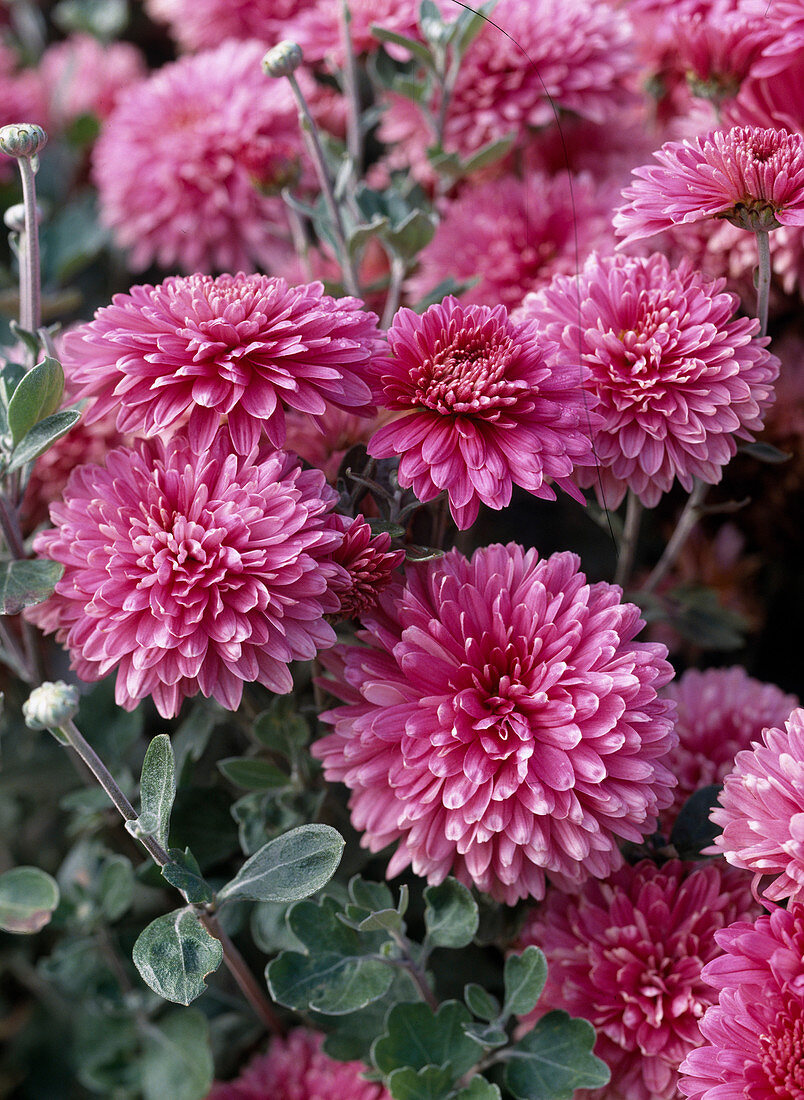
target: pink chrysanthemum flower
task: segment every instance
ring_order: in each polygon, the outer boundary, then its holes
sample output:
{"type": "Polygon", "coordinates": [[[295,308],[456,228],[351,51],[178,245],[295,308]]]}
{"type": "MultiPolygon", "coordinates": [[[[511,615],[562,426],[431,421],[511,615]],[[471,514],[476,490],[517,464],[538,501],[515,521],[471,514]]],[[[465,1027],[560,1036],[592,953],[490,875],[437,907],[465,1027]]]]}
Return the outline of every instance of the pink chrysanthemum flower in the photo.
{"type": "Polygon", "coordinates": [[[109,118],[94,148],[93,169],[104,223],[112,229],[120,246],[130,249],[129,262],[137,270],[156,262],[162,267],[186,270],[254,270],[255,266],[275,268],[292,256],[285,207],[278,191],[303,174],[305,161],[295,102],[287,82],[266,78],[259,66],[266,47],[263,43],[229,41],[215,49],[166,65],[147,80],[129,89],[109,118]]]}
{"type": "Polygon", "coordinates": [[[664,695],[676,702],[678,744],[665,761],[678,780],[673,805],[663,817],[663,825],[669,830],[686,798],[702,787],[722,782],[733,767],[736,753],[747,749],[766,727],[782,725],[799,702],[796,696],[785,693],[775,685],[761,682],[751,677],[740,667],[700,670],[690,669],[665,689],[664,695]]]}
{"type": "Polygon", "coordinates": [[[731,0],[712,4],[708,11],[687,15],[679,14],[673,21],[672,31],[681,69],[685,72],[693,93],[719,103],[736,95],[742,83],[757,64],[765,48],[776,39],[778,32],[776,16],[771,20],[763,10],[735,8],[731,0]]]}
{"type": "Polygon", "coordinates": [[[168,24],[171,34],[184,50],[212,49],[226,39],[258,39],[264,43],[263,52],[274,43],[287,37],[287,23],[305,9],[313,6],[318,0],[145,0],[146,9],[153,19],[168,24]]]}
{"type": "Polygon", "coordinates": [[[504,306],[462,306],[451,296],[419,315],[401,308],[387,334],[393,357],[376,361],[375,399],[387,409],[407,413],[378,430],[369,443],[369,454],[380,458],[402,455],[398,476],[401,486],[411,486],[420,501],[427,502],[446,489],[453,518],[462,530],[472,525],[482,502],[497,510],[509,504],[514,483],[543,499],[556,499],[550,478],[578,500],[580,494],[569,479],[575,464],[592,464],[587,411],[583,401],[581,367],[547,365],[555,349],[534,322],[511,323],[504,306]]]}
{"type": "Polygon", "coordinates": [[[726,218],[742,228],[767,230],[782,225],[804,225],[804,137],[783,131],[745,126],[725,131],[715,131],[691,141],[667,142],[653,155],[658,164],[634,169],[635,182],[622,193],[627,201],[614,218],[615,231],[623,238],[622,245],[652,235],[679,224],[686,224],[712,218],[726,218]]]}
{"type": "Polygon", "coordinates": [[[630,487],[647,507],[654,507],[676,479],[690,492],[694,477],[717,484],[724,466],[736,451],[735,437],[749,440],[762,426],[762,415],[773,399],[772,383],[778,375],[779,361],[754,336],[759,326],[755,319],[734,317],[737,296],[724,291],[725,279],[710,283],[685,263],[673,270],[664,256],[656,253],[647,258],[592,255],[578,278],[558,275],[549,287],[527,298],[521,313],[537,320],[548,337],[560,343],[563,363],[577,362],[579,352],[589,373],[586,385],[604,425],[593,436],[599,470],[578,469],[578,483],[595,488],[602,505],[616,508],[630,487]]]}
{"type": "Polygon", "coordinates": [[[172,277],[157,286],[136,286],[96,312],[95,319],[64,337],[64,360],[77,396],[95,399],[87,418],[90,422],[118,409],[118,429],[152,436],[186,423],[190,442],[198,455],[207,449],[224,416],[235,452],[246,455],[257,443],[263,430],[275,448],[285,443],[284,409],[290,407],[317,418],[331,405],[371,412],[368,370],[370,356],[384,346],[374,314],[366,312],[358,299],[326,296],[320,283],[291,287],[283,278],[239,275],[172,277]]]}
{"type": "MultiPolygon", "coordinates": [[[[489,142],[515,132],[517,146],[525,144],[530,131],[555,123],[555,109],[564,109],[602,123],[630,99],[627,87],[636,71],[631,25],[626,14],[596,0],[500,0],[491,16],[497,27],[487,22],[465,55],[447,111],[443,147],[467,156],[489,142]]],[[[391,96],[389,109],[380,125],[380,137],[388,146],[399,143],[410,149],[412,160],[436,139],[422,113],[411,114],[403,102],[391,96]]],[[[429,106],[437,112],[437,98],[429,106]]]]}
{"type": "MultiPolygon", "coordinates": [[[[328,67],[342,69],[346,63],[342,27],[342,0],[318,0],[314,4],[308,5],[283,33],[301,45],[306,60],[312,62],[326,62],[328,67]]],[[[376,50],[381,43],[371,32],[372,25],[409,37],[420,39],[418,28],[419,0],[349,0],[350,23],[349,28],[352,49],[357,56],[376,50]]],[[[402,51],[399,55],[403,59],[410,56],[402,51]]],[[[397,54],[398,50],[392,45],[391,52],[397,54]]],[[[448,5],[441,3],[442,9],[448,5]]]]}
{"type": "Polygon", "coordinates": [[[772,8],[766,9],[776,29],[774,40],[765,47],[763,57],[756,68],[756,75],[763,77],[773,76],[784,69],[801,61],[800,54],[804,53],[804,8],[799,0],[774,0],[772,8]]]}
{"type": "Polygon", "coordinates": [[[391,539],[387,532],[372,536],[371,527],[360,514],[354,520],[340,516],[332,517],[337,529],[343,531],[343,540],[332,556],[332,560],[342,567],[347,576],[339,575],[333,579],[333,589],[340,599],[340,609],[335,618],[340,619],[361,618],[377,604],[380,595],[390,584],[394,571],[405,558],[405,550],[390,551],[391,539]]]}
{"type": "Polygon", "coordinates": [[[76,34],[63,41],[51,45],[40,58],[39,71],[49,102],[49,116],[53,125],[59,128],[68,126],[82,115],[92,114],[102,121],[108,117],[126,89],[144,77],[147,71],[144,57],[136,47],[126,42],[102,43],[91,34],[76,34]]]}
{"type": "Polygon", "coordinates": [[[578,256],[585,257],[592,249],[609,250],[615,243],[610,221],[615,198],[614,188],[597,185],[589,173],[569,178],[564,171],[551,178],[538,170],[521,179],[509,175],[463,190],[457,199],[449,203],[432,241],[419,256],[419,269],[408,287],[410,301],[424,296],[450,276],[460,282],[476,282],[459,297],[464,304],[500,303],[510,310],[521,304],[525,294],[547,283],[555,273],[571,274],[576,270],[578,256]]]}
{"type": "Polygon", "coordinates": [[[715,845],[732,865],[753,871],[758,882],[764,876],[776,876],[762,891],[764,897],[776,902],[787,899],[804,903],[804,708],[795,708],[782,728],[772,727],[764,730],[752,749],[739,752],[719,798],[720,805],[712,811],[711,820],[724,830],[715,840],[715,845]]]}
{"type": "Polygon", "coordinates": [[[576,556],[565,552],[540,561],[536,552],[513,544],[481,548],[468,560],[455,551],[425,565],[406,568],[406,581],[383,592],[377,608],[363,616],[362,646],[342,646],[323,659],[337,677],[326,685],[346,703],[322,716],[335,730],[314,745],[313,754],[323,761],[326,778],[349,786],[352,822],[372,852],[399,841],[386,873],[391,877],[408,866],[437,884],[450,873],[509,904],[523,897],[543,897],[546,877],[571,888],[591,876],[604,877],[623,862],[617,843],[622,839],[637,841],[654,828],[658,812],[670,803],[673,780],[662,761],[674,740],[671,703],[656,694],[672,675],[663,646],[632,641],[643,625],[636,606],[620,603],[620,589],[605,583],[588,584],[576,556]]]}
{"type": "Polygon", "coordinates": [[[366,1081],[361,1076],[367,1069],[361,1062],[338,1062],[328,1057],[322,1050],[323,1035],[297,1028],[285,1038],[273,1037],[266,1053],[254,1059],[238,1078],[229,1082],[215,1084],[206,1100],[390,1100],[390,1095],[382,1084],[366,1081]]]}
{"type": "Polygon", "coordinates": [[[698,1027],[702,1014],[715,1001],[713,992],[701,976],[702,967],[719,953],[713,935],[733,921],[750,919],[757,912],[747,875],[720,866],[669,862],[660,867],[646,859],[635,866],[625,866],[604,883],[588,881],[576,898],[551,890],[544,906],[534,910],[523,930],[519,946],[538,945],[547,957],[548,977],[537,1011],[526,1019],[530,1024],[549,1011],[558,1009],[589,1020],[598,1032],[595,1052],[611,1069],[611,1082],[602,1089],[576,1091],[575,1100],[678,1100],[678,1067],[687,1053],[702,1042],[698,1027]]]}
{"type": "Polygon", "coordinates": [[[341,570],[330,559],[342,537],[326,515],[337,497],[317,471],[304,472],[282,451],[241,459],[231,453],[226,437],[218,436],[203,456],[194,455],[183,439],[142,441],[135,450],[117,449],[108,455],[106,467],[80,466],[69,479],[63,502],[50,506],[54,528],[37,535],[35,552],[66,567],[52,597],[29,612],[30,618],[69,649],[73,667],[82,679],[95,682],[117,668],[116,701],[127,710],[149,694],[164,717],[176,716],[183,699],[199,692],[233,711],[240,704],[243,682],[257,681],[273,691],[284,694],[293,688],[288,662],[313,657],[319,648],[334,643],[334,632],[323,616],[338,611],[339,601],[330,586],[341,570]]]}
{"type": "Polygon", "coordinates": [[[718,1003],[708,1009],[699,1027],[706,1044],[691,1052],[681,1066],[680,1092],[691,1100],[802,1100],[804,1096],[804,907],[796,906],[790,910],[776,909],[768,916],[759,916],[754,924],[739,922],[714,934],[723,954],[705,966],[703,978],[719,992],[718,1003]]]}

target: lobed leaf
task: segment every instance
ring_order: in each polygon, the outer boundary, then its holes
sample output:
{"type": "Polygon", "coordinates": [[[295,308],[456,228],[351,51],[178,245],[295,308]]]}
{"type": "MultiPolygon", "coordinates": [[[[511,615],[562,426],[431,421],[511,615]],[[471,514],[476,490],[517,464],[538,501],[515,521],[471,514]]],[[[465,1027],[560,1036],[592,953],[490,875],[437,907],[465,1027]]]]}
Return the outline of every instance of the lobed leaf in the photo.
{"type": "Polygon", "coordinates": [[[608,1067],[591,1052],[596,1038],[592,1025],[586,1020],[570,1018],[564,1011],[554,1011],[541,1018],[532,1031],[528,1032],[510,1052],[505,1072],[505,1085],[518,1100],[571,1100],[575,1089],[594,1089],[606,1085],[611,1077],[608,1067]]]}

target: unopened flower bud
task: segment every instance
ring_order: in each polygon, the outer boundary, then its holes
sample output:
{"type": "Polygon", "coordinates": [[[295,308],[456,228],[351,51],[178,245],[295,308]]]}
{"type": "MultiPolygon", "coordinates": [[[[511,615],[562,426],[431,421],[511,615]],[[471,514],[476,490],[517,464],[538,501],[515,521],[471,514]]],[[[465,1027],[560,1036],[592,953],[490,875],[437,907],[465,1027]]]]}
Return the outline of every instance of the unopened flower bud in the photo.
{"type": "Polygon", "coordinates": [[[0,150],[7,155],[18,158],[31,158],[44,148],[47,142],[47,135],[43,128],[33,123],[17,123],[7,125],[0,128],[0,150]]]}
{"type": "Polygon", "coordinates": [[[262,60],[262,67],[264,72],[271,77],[285,77],[290,75],[302,64],[303,54],[301,46],[296,42],[289,40],[284,40],[273,47],[265,54],[262,60]]]}
{"type": "Polygon", "coordinates": [[[44,683],[35,689],[23,705],[23,714],[27,726],[33,730],[56,729],[73,718],[77,712],[79,704],[79,694],[77,688],[61,681],[44,683]]]}

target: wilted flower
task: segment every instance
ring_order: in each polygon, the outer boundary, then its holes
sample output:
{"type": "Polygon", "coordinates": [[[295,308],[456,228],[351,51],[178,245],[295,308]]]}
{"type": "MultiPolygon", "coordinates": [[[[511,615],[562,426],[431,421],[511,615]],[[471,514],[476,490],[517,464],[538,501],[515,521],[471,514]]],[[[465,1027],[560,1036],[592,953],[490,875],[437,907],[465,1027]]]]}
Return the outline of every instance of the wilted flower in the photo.
{"type": "Polygon", "coordinates": [[[799,700],[772,684],[761,682],[751,677],[740,667],[707,669],[705,672],[690,668],[677,680],[670,683],[663,694],[676,702],[678,743],[665,761],[678,780],[673,806],[663,816],[663,822],[668,830],[687,797],[702,787],[722,782],[733,767],[736,754],[748,748],[766,727],[782,725],[799,700]]]}
{"type": "Polygon", "coordinates": [[[64,358],[77,396],[95,398],[87,419],[92,422],[118,409],[117,428],[152,435],[186,424],[190,442],[197,454],[205,451],[224,417],[237,454],[247,454],[257,443],[263,430],[274,447],[285,443],[284,408],[292,408],[317,418],[331,405],[372,412],[367,382],[369,358],[383,346],[375,315],[364,311],[359,299],[326,296],[320,283],[291,287],[283,278],[239,275],[172,277],[157,286],[136,286],[97,312],[94,320],[64,337],[64,358]]]}
{"type": "Polygon", "coordinates": [[[513,483],[544,499],[556,499],[550,478],[577,499],[580,494],[569,479],[575,464],[592,464],[588,414],[583,402],[581,367],[547,365],[554,349],[534,322],[511,323],[504,306],[462,306],[451,295],[420,316],[407,309],[399,310],[387,335],[394,358],[375,361],[374,399],[386,409],[407,413],[378,430],[369,443],[369,454],[381,458],[402,455],[398,476],[401,486],[411,486],[420,501],[430,501],[446,488],[453,517],[460,528],[468,528],[476,519],[481,501],[497,510],[509,504],[513,483]]]}
{"type": "Polygon", "coordinates": [[[708,1009],[699,1027],[706,1044],[688,1055],[681,1068],[680,1092],[693,1100],[799,1100],[804,1094],[804,907],[797,905],[788,911],[776,908],[769,916],[759,916],[754,924],[740,922],[714,934],[722,954],[704,967],[703,976],[719,993],[719,1002],[708,1009]]]}
{"type": "Polygon", "coordinates": [[[758,882],[764,876],[776,876],[762,891],[764,897],[777,902],[788,898],[792,901],[804,902],[804,708],[793,709],[783,728],[771,727],[764,730],[752,749],[739,752],[719,798],[719,805],[712,811],[711,820],[724,830],[715,840],[715,845],[732,865],[753,871],[758,882]]]}
{"type": "Polygon", "coordinates": [[[456,551],[426,564],[407,568],[405,585],[394,584],[381,595],[377,608],[362,615],[361,646],[340,647],[322,659],[336,677],[326,686],[346,703],[322,716],[335,730],[312,746],[328,778],[350,787],[352,823],[372,852],[399,841],[386,873],[392,877],[410,864],[414,872],[438,883],[450,873],[507,903],[545,893],[545,876],[570,888],[592,875],[603,878],[622,863],[620,839],[638,841],[655,827],[658,812],[670,803],[673,780],[662,760],[673,742],[671,704],[656,695],[672,674],[663,646],[632,641],[643,625],[635,605],[620,603],[620,589],[605,583],[588,584],[575,556],[565,552],[540,561],[536,553],[513,544],[477,549],[470,562],[456,551]]]}
{"type": "Polygon", "coordinates": [[[673,270],[665,257],[657,253],[647,258],[591,256],[578,277],[557,276],[549,287],[528,297],[520,314],[537,320],[548,337],[561,343],[561,362],[577,363],[578,353],[589,372],[586,385],[604,425],[593,436],[599,470],[578,469],[579,484],[595,487],[602,505],[616,508],[630,487],[647,507],[654,507],[676,479],[690,492],[695,476],[710,484],[719,482],[723,468],[736,451],[735,437],[749,440],[762,426],[762,415],[773,399],[772,384],[778,374],[779,361],[762,346],[768,341],[752,339],[759,327],[757,320],[734,317],[737,297],[724,291],[725,279],[709,283],[686,263],[673,270]]]}
{"type": "Polygon", "coordinates": [[[276,1036],[271,1040],[267,1053],[254,1059],[238,1078],[229,1082],[215,1084],[206,1100],[391,1100],[383,1085],[363,1080],[362,1075],[367,1068],[360,1062],[338,1062],[322,1052],[323,1035],[297,1028],[285,1038],[276,1036]]]}
{"type": "Polygon", "coordinates": [[[306,164],[293,94],[287,82],[267,79],[259,66],[266,49],[264,42],[228,42],[215,49],[164,66],[149,78],[129,90],[109,118],[95,146],[93,157],[94,180],[98,186],[102,220],[112,229],[119,244],[129,249],[132,268],[141,269],[155,262],[164,267],[192,270],[253,270],[256,265],[272,269],[292,256],[281,188],[297,181],[306,164]]]}
{"type": "Polygon", "coordinates": [[[658,233],[674,225],[691,223],[711,218],[724,218],[745,229],[766,231],[780,225],[804,225],[804,137],[779,130],[745,126],[725,131],[715,131],[691,141],[665,143],[653,156],[660,164],[634,169],[636,181],[622,192],[626,201],[613,220],[617,233],[624,237],[623,244],[658,233]]]}
{"type": "Polygon", "coordinates": [[[242,459],[232,454],[226,438],[218,435],[203,456],[194,455],[182,438],[141,442],[134,450],[118,449],[108,455],[106,468],[85,465],[73,471],[62,502],[50,506],[55,529],[40,533],[34,542],[37,553],[66,567],[52,597],[28,611],[30,618],[69,649],[74,669],[82,679],[95,682],[117,668],[116,703],[129,710],[149,694],[164,717],[176,716],[183,698],[200,693],[233,710],[240,704],[243,682],[256,681],[280,694],[291,690],[290,660],[311,658],[320,647],[332,644],[336,636],[322,616],[337,612],[340,602],[329,586],[341,570],[329,560],[342,537],[326,516],[336,498],[318,471],[303,472],[282,451],[242,459]]]}
{"type": "Polygon", "coordinates": [[[604,883],[587,882],[576,897],[550,891],[545,905],[533,911],[521,936],[520,947],[536,943],[546,954],[549,975],[537,1009],[525,1022],[533,1022],[548,1011],[559,1009],[590,1020],[598,1035],[594,1052],[611,1068],[611,1084],[597,1090],[578,1090],[575,1100],[678,1100],[678,1067],[687,1053],[702,1042],[697,1025],[715,996],[701,976],[702,967],[719,953],[713,936],[732,921],[750,919],[758,909],[752,898],[748,877],[718,865],[686,864],[673,860],[660,867],[645,859],[635,866],[625,866],[604,883]]]}
{"type": "Polygon", "coordinates": [[[405,550],[390,551],[391,537],[386,531],[373,536],[371,528],[361,514],[352,520],[342,516],[334,516],[333,520],[338,530],[343,531],[343,540],[333,553],[332,560],[342,567],[346,575],[338,575],[333,580],[333,589],[340,599],[340,609],[335,617],[339,619],[361,618],[377,604],[381,592],[385,590],[391,581],[394,571],[405,558],[405,550]]]}

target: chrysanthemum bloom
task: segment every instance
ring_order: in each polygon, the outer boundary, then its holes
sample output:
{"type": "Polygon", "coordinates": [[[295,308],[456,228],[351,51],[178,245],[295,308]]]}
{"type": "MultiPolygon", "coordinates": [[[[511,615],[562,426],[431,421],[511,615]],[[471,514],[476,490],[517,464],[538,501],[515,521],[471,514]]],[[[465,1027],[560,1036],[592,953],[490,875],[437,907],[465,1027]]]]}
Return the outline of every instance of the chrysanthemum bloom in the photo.
{"type": "Polygon", "coordinates": [[[82,679],[95,682],[117,668],[116,701],[128,711],[149,694],[164,718],[176,715],[183,699],[199,692],[233,711],[240,704],[243,682],[256,681],[281,694],[293,688],[288,661],[309,658],[336,639],[324,616],[338,611],[339,601],[330,586],[341,570],[330,559],[342,537],[326,515],[337,497],[317,471],[304,472],[282,451],[242,459],[231,453],[227,437],[219,435],[203,456],[194,455],[183,439],[142,441],[135,450],[119,449],[110,453],[105,467],[82,465],[70,477],[63,502],[50,506],[55,529],[42,532],[34,542],[37,553],[66,567],[53,596],[30,611],[30,618],[69,649],[73,667],[82,679]]]}
{"type": "Polygon", "coordinates": [[[330,1059],[321,1049],[324,1035],[297,1028],[285,1038],[275,1036],[271,1041],[267,1053],[254,1059],[239,1077],[229,1082],[215,1084],[206,1100],[390,1100],[390,1095],[382,1084],[367,1081],[361,1078],[367,1067],[359,1062],[341,1062],[330,1059]]]}
{"type": "Polygon", "coordinates": [[[691,1100],[801,1100],[804,1095],[804,907],[799,905],[788,911],[776,907],[769,916],[759,916],[754,924],[739,922],[714,934],[722,954],[704,967],[703,978],[720,993],[718,1002],[708,1009],[699,1027],[706,1044],[691,1052],[681,1066],[680,1092],[691,1100]]]}
{"type": "Polygon", "coordinates": [[[744,229],[765,231],[783,225],[804,225],[804,137],[779,130],[748,126],[713,132],[690,141],[665,143],[654,155],[659,164],[634,169],[635,182],[622,193],[627,201],[614,218],[615,231],[624,238],[622,244],[653,235],[674,225],[691,223],[711,218],[725,218],[744,229]]]}
{"type": "Polygon", "coordinates": [[[525,1019],[530,1024],[549,1011],[558,1009],[589,1020],[598,1032],[595,1053],[611,1068],[611,1084],[598,1090],[581,1090],[573,1095],[579,1100],[678,1100],[678,1067],[688,1052],[702,1042],[697,1025],[716,996],[701,976],[702,967],[719,953],[713,935],[734,921],[751,919],[757,911],[746,875],[715,864],[686,864],[673,860],[660,867],[646,859],[635,866],[625,866],[604,883],[588,881],[576,898],[551,890],[544,905],[532,913],[523,932],[519,946],[538,945],[547,957],[548,977],[537,1011],[525,1019]]]}
{"type": "Polygon", "coordinates": [[[339,575],[333,579],[333,588],[340,600],[340,609],[335,618],[342,619],[361,618],[377,604],[380,594],[390,584],[394,571],[405,558],[405,550],[390,551],[391,539],[387,532],[373,536],[371,528],[361,514],[352,520],[342,516],[333,516],[334,525],[343,532],[343,541],[332,554],[332,560],[342,567],[347,576],[339,575]]]}
{"type": "Polygon", "coordinates": [[[665,689],[664,696],[675,701],[677,710],[676,729],[680,740],[665,762],[678,779],[673,806],[663,816],[663,825],[669,829],[686,799],[699,788],[722,782],[733,767],[736,754],[750,747],[752,740],[758,739],[766,727],[782,725],[798,703],[798,699],[772,684],[761,682],[751,677],[740,667],[709,669],[705,671],[690,669],[665,689]]]}
{"type": "Polygon", "coordinates": [[[766,46],[762,58],[756,67],[757,76],[767,77],[774,75],[801,59],[798,55],[804,53],[804,12],[800,0],[774,0],[773,7],[768,12],[776,29],[775,39],[766,46]]]}
{"type": "Polygon", "coordinates": [[[226,39],[259,39],[263,44],[263,53],[268,46],[287,37],[286,33],[288,21],[305,9],[313,6],[318,0],[144,0],[149,15],[155,20],[167,23],[171,34],[184,50],[212,49],[226,39]]]}
{"type": "Polygon", "coordinates": [[[686,15],[679,13],[673,21],[672,32],[678,52],[680,66],[685,72],[693,93],[719,103],[736,95],[743,81],[757,64],[765,48],[775,41],[778,34],[776,12],[771,20],[762,10],[746,10],[734,7],[732,0],[711,4],[709,11],[686,15]]]}
{"type": "Polygon", "coordinates": [[[136,47],[126,42],[102,43],[90,34],[76,34],[63,41],[52,45],[43,53],[39,65],[39,71],[49,102],[49,115],[52,125],[59,128],[68,126],[82,115],[92,114],[102,121],[107,118],[126,89],[146,75],[145,59],[136,47]]]}
{"type": "MultiPolygon", "coordinates": [[[[285,30],[285,36],[300,42],[306,60],[312,62],[325,61],[330,68],[342,69],[346,63],[342,27],[342,0],[319,0],[304,8],[285,30]]],[[[421,39],[418,29],[419,0],[349,0],[350,25],[349,30],[353,52],[358,56],[376,50],[381,43],[371,32],[372,25],[412,38],[421,39]]],[[[391,51],[403,58],[410,56],[391,45],[391,51]]],[[[441,2],[438,7],[447,8],[447,4],[441,2]]],[[[461,12],[456,6],[455,15],[461,12]]]]}
{"type": "MultiPolygon", "coordinates": [[[[469,156],[487,143],[515,132],[517,145],[524,145],[530,131],[556,122],[554,109],[562,108],[599,122],[605,121],[630,98],[627,87],[636,72],[631,25],[625,13],[595,0],[500,0],[491,17],[504,33],[488,22],[470,47],[461,66],[447,113],[443,144],[445,149],[469,156]]],[[[389,109],[380,124],[380,137],[387,145],[404,144],[414,158],[436,139],[422,113],[411,115],[405,106],[397,117],[398,100],[391,96],[389,109]]],[[[439,106],[436,98],[430,105],[433,111],[439,106]]]]}
{"type": "Polygon", "coordinates": [[[265,43],[229,41],[215,49],[166,65],[147,80],[129,89],[109,118],[94,148],[93,169],[104,223],[112,229],[118,244],[130,250],[129,263],[137,270],[156,262],[166,269],[252,271],[256,265],[271,270],[292,255],[281,188],[296,181],[306,164],[293,94],[287,82],[267,79],[260,68],[265,43]]]}
{"type": "Polygon", "coordinates": [[[446,488],[452,517],[462,530],[475,521],[481,502],[499,510],[510,502],[513,483],[544,499],[556,499],[548,479],[554,479],[565,491],[582,500],[570,478],[574,465],[593,463],[589,438],[590,420],[581,391],[582,367],[547,364],[556,349],[533,322],[511,323],[504,306],[462,306],[451,295],[419,316],[406,308],[399,310],[387,335],[394,358],[375,360],[375,399],[387,409],[407,413],[378,430],[368,445],[369,454],[379,458],[402,455],[398,475],[401,486],[412,487],[420,502],[430,501],[446,488]]]}
{"type": "Polygon", "coordinates": [[[87,418],[90,422],[118,409],[118,429],[153,436],[187,422],[189,441],[198,455],[207,449],[224,416],[237,454],[247,454],[257,443],[263,430],[274,447],[285,444],[284,408],[293,408],[317,418],[331,405],[371,412],[368,370],[370,356],[384,346],[375,315],[364,311],[359,299],[326,296],[320,283],[291,287],[283,278],[239,275],[172,277],[157,286],[136,286],[96,312],[95,319],[64,337],[64,359],[77,396],[95,399],[87,418]]]}
{"type": "Polygon", "coordinates": [[[754,872],[757,882],[765,876],[776,876],[762,891],[764,897],[776,902],[787,899],[804,903],[804,708],[795,708],[784,723],[784,728],[772,727],[764,730],[752,749],[739,752],[719,796],[719,805],[712,811],[711,820],[724,830],[715,840],[715,845],[731,864],[754,872]]]}
{"type": "Polygon", "coordinates": [[[448,203],[433,239],[419,256],[419,269],[407,288],[410,300],[416,301],[449,277],[461,282],[477,281],[459,297],[464,304],[502,303],[509,310],[521,304],[525,294],[545,284],[558,272],[569,274],[576,270],[578,256],[585,257],[592,249],[609,250],[615,242],[610,220],[615,199],[614,189],[598,185],[589,173],[569,178],[564,170],[552,178],[537,170],[522,179],[509,175],[475,186],[467,186],[455,200],[448,203]]]}
{"type": "Polygon", "coordinates": [[[577,362],[578,352],[589,373],[586,385],[604,425],[593,436],[599,470],[578,469],[579,484],[594,487],[605,507],[617,507],[630,487],[647,507],[654,507],[676,479],[690,492],[695,476],[710,484],[720,481],[723,467],[736,452],[735,438],[748,439],[762,427],[762,415],[773,399],[772,383],[778,375],[779,361],[765,349],[766,339],[751,339],[760,327],[756,319],[734,317],[737,296],[724,291],[725,279],[710,283],[685,263],[673,270],[665,257],[657,253],[647,258],[591,255],[579,277],[557,276],[549,287],[528,297],[521,312],[539,322],[547,336],[560,343],[563,363],[577,362]]]}
{"type": "Polygon", "coordinates": [[[674,740],[671,703],[656,694],[672,675],[663,646],[632,641],[643,625],[636,606],[620,603],[621,589],[602,582],[589,585],[574,554],[562,553],[540,561],[536,552],[513,544],[481,548],[468,561],[457,550],[426,564],[407,568],[405,585],[393,585],[380,596],[378,608],[363,615],[362,646],[342,646],[323,658],[336,677],[326,686],[346,703],[322,716],[335,730],[312,747],[323,763],[326,778],[349,786],[352,822],[372,852],[399,841],[386,873],[391,877],[408,866],[435,884],[451,873],[506,903],[545,895],[545,875],[569,888],[591,876],[604,877],[623,862],[617,843],[622,839],[637,841],[654,828],[658,812],[670,803],[673,780],[662,761],[674,740]]]}

